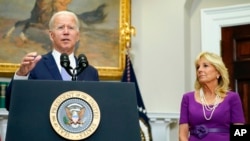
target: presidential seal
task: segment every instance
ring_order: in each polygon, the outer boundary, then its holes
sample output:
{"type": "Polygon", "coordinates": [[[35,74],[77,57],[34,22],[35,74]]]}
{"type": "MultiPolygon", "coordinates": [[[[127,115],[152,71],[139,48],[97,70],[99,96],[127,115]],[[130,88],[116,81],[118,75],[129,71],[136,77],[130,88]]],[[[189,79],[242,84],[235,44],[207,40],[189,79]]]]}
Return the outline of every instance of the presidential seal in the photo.
{"type": "Polygon", "coordinates": [[[90,136],[95,132],[98,127],[100,120],[101,115],[99,107],[97,103],[91,96],[86,93],[79,91],[68,91],[64,93],[63,93],[56,98],[52,104],[50,110],[50,121],[52,126],[57,133],[58,134],[63,137],[70,140],[81,140],[86,138],[90,136]]]}

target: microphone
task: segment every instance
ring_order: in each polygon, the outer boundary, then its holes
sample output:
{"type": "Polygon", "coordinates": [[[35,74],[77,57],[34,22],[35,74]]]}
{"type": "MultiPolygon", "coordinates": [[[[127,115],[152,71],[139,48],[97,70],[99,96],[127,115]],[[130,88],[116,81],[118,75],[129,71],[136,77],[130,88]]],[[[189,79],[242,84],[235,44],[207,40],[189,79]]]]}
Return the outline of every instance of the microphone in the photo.
{"type": "Polygon", "coordinates": [[[70,62],[67,54],[66,53],[62,53],[60,57],[60,63],[63,68],[65,68],[65,70],[66,70],[68,74],[72,76],[73,75],[71,71],[69,71],[73,68],[70,66],[70,62]]]}
{"type": "Polygon", "coordinates": [[[84,69],[88,67],[89,64],[87,58],[84,54],[80,54],[78,57],[78,67],[76,68],[77,72],[77,75],[79,75],[84,69]]]}

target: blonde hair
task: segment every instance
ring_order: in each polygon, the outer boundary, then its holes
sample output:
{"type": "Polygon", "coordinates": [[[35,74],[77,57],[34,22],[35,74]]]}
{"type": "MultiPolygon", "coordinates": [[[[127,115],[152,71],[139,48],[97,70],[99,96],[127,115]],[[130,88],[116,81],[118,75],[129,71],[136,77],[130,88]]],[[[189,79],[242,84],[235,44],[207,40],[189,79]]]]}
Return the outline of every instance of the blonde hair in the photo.
{"type": "MultiPolygon", "coordinates": [[[[201,58],[203,58],[205,59],[214,66],[217,71],[219,72],[220,76],[218,79],[218,86],[215,91],[215,93],[222,97],[224,97],[226,96],[226,92],[230,90],[229,86],[230,80],[229,82],[229,77],[228,70],[225,65],[221,57],[218,55],[214,53],[210,52],[201,52],[197,57],[195,61],[195,68],[197,68],[198,62],[201,58]]],[[[199,82],[197,78],[196,77],[195,84],[195,90],[198,91],[200,90],[202,86],[199,82]]]]}
{"type": "Polygon", "coordinates": [[[78,32],[80,29],[80,23],[78,18],[76,14],[72,12],[68,11],[60,11],[55,13],[54,13],[49,22],[49,29],[52,30],[54,26],[54,22],[55,18],[59,15],[70,15],[74,18],[76,22],[78,32]]]}

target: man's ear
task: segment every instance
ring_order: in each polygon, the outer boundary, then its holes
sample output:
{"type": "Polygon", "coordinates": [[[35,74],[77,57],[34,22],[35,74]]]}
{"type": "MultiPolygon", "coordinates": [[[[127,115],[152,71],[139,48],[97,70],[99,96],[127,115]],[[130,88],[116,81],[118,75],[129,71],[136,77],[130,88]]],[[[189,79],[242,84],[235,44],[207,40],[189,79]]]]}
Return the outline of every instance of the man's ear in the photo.
{"type": "Polygon", "coordinates": [[[50,29],[49,34],[50,40],[53,41],[53,36],[54,36],[52,31],[50,29]]]}

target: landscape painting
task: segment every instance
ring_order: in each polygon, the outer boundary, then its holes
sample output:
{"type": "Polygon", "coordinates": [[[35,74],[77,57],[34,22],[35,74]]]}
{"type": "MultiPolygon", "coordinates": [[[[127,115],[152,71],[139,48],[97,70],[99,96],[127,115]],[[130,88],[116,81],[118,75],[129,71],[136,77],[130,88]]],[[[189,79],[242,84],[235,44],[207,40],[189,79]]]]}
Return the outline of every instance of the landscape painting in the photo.
{"type": "Polygon", "coordinates": [[[42,0],[0,0],[0,44],[1,42],[0,51],[0,75],[6,75],[8,76],[14,73],[24,55],[29,52],[37,51],[40,54],[44,54],[52,50],[51,43],[48,34],[48,23],[50,18],[53,14],[55,12],[63,10],[68,10],[74,12],[78,17],[81,23],[81,35],[79,43],[76,46],[75,53],[77,57],[80,54],[85,54],[87,57],[90,64],[96,67],[99,71],[100,77],[104,79],[120,78],[124,65],[124,54],[125,44],[120,31],[123,24],[129,22],[130,14],[130,3],[125,0],[58,0],[54,1],[42,0]]]}

